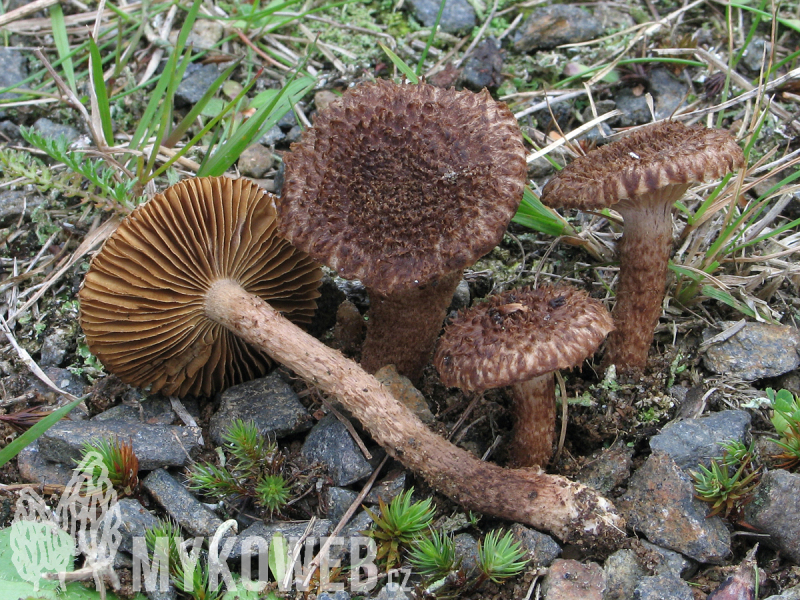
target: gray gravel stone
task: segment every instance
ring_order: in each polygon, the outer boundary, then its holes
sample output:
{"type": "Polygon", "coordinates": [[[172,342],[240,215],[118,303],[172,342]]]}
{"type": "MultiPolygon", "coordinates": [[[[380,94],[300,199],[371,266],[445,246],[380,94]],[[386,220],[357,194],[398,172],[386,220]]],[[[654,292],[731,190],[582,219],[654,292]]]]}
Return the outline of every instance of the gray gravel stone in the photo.
{"type": "Polygon", "coordinates": [[[759,72],[763,65],[768,66],[770,58],[771,45],[763,38],[753,38],[747,46],[741,60],[741,64],[749,70],[753,72],[759,72]]]}
{"type": "Polygon", "coordinates": [[[650,577],[644,577],[636,587],[633,596],[634,600],[663,600],[667,598],[671,600],[694,600],[694,596],[689,585],[678,576],[670,573],[671,574],[663,574],[650,577]]]}
{"type": "Polygon", "coordinates": [[[323,592],[317,595],[317,600],[350,600],[351,596],[346,591],[340,590],[333,593],[323,592]]]}
{"type": "Polygon", "coordinates": [[[461,568],[468,574],[477,568],[478,560],[478,542],[471,534],[465,533],[461,533],[454,536],[456,563],[460,560],[461,568]]]}
{"type": "Polygon", "coordinates": [[[177,106],[193,105],[197,103],[220,75],[220,71],[216,64],[206,64],[192,63],[187,66],[183,79],[176,90],[175,98],[177,106]]]}
{"type": "Polygon", "coordinates": [[[649,541],[679,552],[702,562],[719,564],[730,554],[731,536],[720,517],[705,518],[709,511],[708,505],[694,497],[694,487],[691,478],[666,454],[654,452],[632,477],[628,490],[617,504],[630,526],[646,535],[649,541]]]}
{"type": "Polygon", "coordinates": [[[783,590],[780,595],[774,595],[767,598],[764,600],[800,600],[800,585],[795,587],[783,590]]]}
{"type": "Polygon", "coordinates": [[[46,484],[67,485],[73,474],[73,465],[45,460],[40,454],[38,440],[35,440],[24,447],[17,456],[18,467],[22,481],[46,484]]]}
{"type": "Polygon", "coordinates": [[[457,311],[468,306],[469,306],[471,298],[470,293],[469,285],[467,281],[462,279],[458,285],[455,292],[450,306],[448,311],[457,311]]]}
{"type": "Polygon", "coordinates": [[[79,459],[84,443],[102,439],[118,439],[130,442],[139,460],[139,469],[146,471],[165,466],[184,466],[192,454],[199,450],[200,428],[176,426],[165,426],[138,424],[113,421],[98,422],[92,421],[81,422],[67,421],[60,421],[44,433],[39,440],[40,453],[43,458],[53,461],[79,459]]]}
{"type": "MultiPolygon", "coordinates": [[[[0,89],[16,85],[28,77],[27,59],[21,50],[15,48],[5,47],[0,47],[0,89]]],[[[19,99],[20,94],[13,92],[4,92],[0,94],[0,99],[4,100],[8,99],[12,100],[19,99]]]]}
{"type": "Polygon", "coordinates": [[[606,494],[616,487],[626,482],[629,477],[634,450],[621,441],[613,446],[593,456],[588,463],[580,469],[576,476],[578,481],[593,488],[602,493],[606,494]]]}
{"type": "Polygon", "coordinates": [[[399,494],[404,491],[407,478],[405,471],[394,471],[388,475],[373,487],[365,498],[365,503],[372,504],[378,504],[380,498],[387,504],[395,497],[399,494]]]}
{"type": "Polygon", "coordinates": [[[348,489],[332,486],[327,489],[326,506],[326,515],[331,521],[338,522],[358,496],[356,492],[348,489]]]}
{"type": "Polygon", "coordinates": [[[270,129],[266,131],[259,140],[258,140],[260,144],[267,146],[273,146],[277,143],[285,139],[285,135],[281,129],[278,125],[273,125],[270,129]]]}
{"type": "Polygon", "coordinates": [[[401,583],[392,582],[387,584],[374,596],[374,600],[409,600],[409,597],[401,587],[401,583]]]}
{"type": "Polygon", "coordinates": [[[223,435],[236,418],[253,422],[260,431],[269,433],[278,438],[295,433],[308,430],[312,424],[311,418],[293,390],[283,381],[276,372],[266,377],[254,380],[229,388],[222,394],[219,410],[211,417],[209,429],[212,440],[218,445],[224,443],[223,435]]]}
{"type": "MultiPolygon", "coordinates": [[[[476,25],[476,14],[471,4],[466,0],[447,0],[439,24],[440,30],[451,34],[463,34],[468,32],[476,25]]],[[[439,0],[407,0],[406,5],[416,19],[426,27],[431,27],[434,23],[439,10],[440,4],[439,0]]]]}
{"type": "Polygon", "coordinates": [[[272,165],[273,159],[272,152],[266,147],[261,144],[256,143],[245,149],[240,155],[237,163],[240,173],[244,176],[260,179],[268,172],[272,165]]]}
{"type": "MultiPolygon", "coordinates": [[[[737,333],[725,341],[710,345],[704,356],[704,365],[712,372],[731,376],[746,380],[752,380],[769,377],[776,377],[798,368],[800,364],[800,333],[794,327],[755,322],[749,322],[737,333]]],[[[734,324],[730,322],[722,322],[719,329],[706,329],[703,333],[704,342],[734,324]]]]}
{"type": "Polygon", "coordinates": [[[26,215],[30,215],[33,210],[44,203],[45,199],[42,196],[29,192],[14,190],[9,190],[0,192],[0,225],[7,225],[17,222],[25,209],[26,215]]]}
{"type": "MultiPolygon", "coordinates": [[[[648,75],[649,89],[654,101],[654,109],[657,119],[668,118],[683,101],[688,90],[686,85],[672,76],[666,69],[653,69],[648,75]]],[[[636,95],[633,88],[624,87],[615,92],[614,99],[618,109],[623,112],[622,116],[611,120],[612,125],[629,126],[648,123],[653,119],[648,107],[645,94],[636,95]]]]}
{"type": "Polygon", "coordinates": [[[94,416],[91,421],[121,421],[131,423],[144,423],[152,425],[171,425],[176,417],[168,399],[158,396],[151,396],[137,402],[120,404],[94,416]]]}
{"type": "Polygon", "coordinates": [[[122,537],[120,542],[119,549],[128,553],[132,553],[133,549],[133,537],[143,537],[146,531],[157,525],[158,520],[140,504],[138,500],[125,498],[118,501],[121,515],[121,523],[120,530],[122,537]]]}
{"type": "Polygon", "coordinates": [[[722,455],[721,443],[731,440],[744,442],[750,427],[751,415],[745,411],[730,410],[710,414],[704,417],[673,422],[666,425],[659,434],[651,438],[650,446],[653,451],[667,453],[682,469],[697,469],[699,463],[709,467],[711,458],[722,455]]]}
{"type": "Polygon", "coordinates": [[[156,469],[142,480],[142,485],[154,498],[163,509],[187,532],[194,536],[205,537],[208,542],[222,524],[222,520],[201,503],[179,482],[164,469],[156,469]]]}
{"type": "Polygon", "coordinates": [[[554,539],[547,535],[538,531],[526,527],[515,522],[510,529],[515,541],[520,543],[521,548],[527,551],[531,561],[530,565],[537,568],[544,567],[548,567],[561,554],[562,549],[554,539]]]}
{"type": "MultiPolygon", "coordinates": [[[[308,522],[275,522],[268,524],[258,521],[239,534],[228,557],[231,560],[240,560],[242,555],[242,548],[247,549],[249,543],[250,553],[254,557],[259,551],[259,544],[265,547],[277,533],[281,533],[287,540],[290,548],[303,536],[307,528],[308,522]]],[[[319,544],[320,538],[328,535],[332,528],[332,522],[327,519],[321,519],[316,521],[309,535],[308,540],[312,540],[319,544]]]]}
{"type": "Polygon", "coordinates": [[[800,475],[781,470],[772,470],[763,476],[750,503],[745,506],[745,521],[754,527],[771,536],[770,541],[795,562],[800,564],[800,475]]]}
{"type": "Polygon", "coordinates": [[[328,467],[328,471],[336,486],[345,486],[355,482],[369,475],[372,471],[372,467],[365,458],[345,426],[333,414],[329,414],[317,423],[309,433],[302,448],[302,453],[310,462],[315,461],[323,463],[328,467]]]}
{"type": "Polygon", "coordinates": [[[503,59],[500,43],[493,37],[488,37],[475,48],[463,65],[461,79],[465,86],[475,91],[479,91],[484,88],[495,89],[501,85],[503,81],[502,75],[503,59]]]}
{"type": "Polygon", "coordinates": [[[587,12],[576,6],[568,4],[558,4],[535,8],[518,29],[514,39],[514,50],[521,53],[526,53],[536,49],[550,49],[563,44],[575,43],[590,40],[602,34],[603,28],[599,21],[587,12]]]}
{"type": "Polygon", "coordinates": [[[603,569],[595,563],[581,563],[575,560],[559,559],[552,564],[542,586],[546,591],[545,600],[602,600],[605,588],[605,575],[603,569]]]}
{"type": "Polygon", "coordinates": [[[64,137],[70,142],[76,140],[80,135],[78,130],[68,125],[56,123],[48,118],[42,117],[33,123],[33,129],[46,138],[52,139],[56,139],[60,137],[64,137]]]}
{"type": "Polygon", "coordinates": [[[661,560],[652,565],[653,571],[657,574],[661,574],[671,572],[679,576],[684,579],[688,579],[696,573],[698,566],[697,562],[686,557],[679,553],[648,542],[644,540],[639,541],[643,547],[660,556],[661,560]]]}
{"type": "Polygon", "coordinates": [[[0,122],[0,134],[8,137],[10,142],[19,142],[23,140],[20,131],[20,126],[14,122],[10,120],[4,120],[0,122]]]}
{"type": "Polygon", "coordinates": [[[647,571],[640,565],[635,552],[629,549],[620,549],[607,558],[604,565],[604,569],[606,581],[606,588],[603,596],[603,600],[629,600],[632,596],[638,582],[647,575],[647,571]]]}
{"type": "Polygon", "coordinates": [[[377,380],[388,388],[392,395],[401,402],[419,417],[424,423],[429,424],[433,423],[435,419],[430,409],[424,396],[413,384],[408,378],[399,374],[394,365],[387,365],[378,370],[374,375],[377,380]]]}
{"type": "Polygon", "coordinates": [[[56,328],[46,335],[42,344],[39,363],[40,366],[60,366],[63,362],[69,349],[71,343],[74,338],[76,326],[70,327],[60,327],[56,328]]]}

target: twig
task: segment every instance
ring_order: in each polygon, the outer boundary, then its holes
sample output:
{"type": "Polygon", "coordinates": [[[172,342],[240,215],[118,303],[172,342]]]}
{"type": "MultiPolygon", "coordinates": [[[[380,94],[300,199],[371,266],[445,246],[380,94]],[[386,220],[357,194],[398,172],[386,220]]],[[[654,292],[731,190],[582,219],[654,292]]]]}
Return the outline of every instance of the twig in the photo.
{"type": "Polygon", "coordinates": [[[0,16],[0,26],[4,26],[9,23],[35,13],[43,9],[58,3],[60,0],[34,0],[34,1],[19,7],[0,16]]]}
{"type": "Polygon", "coordinates": [[[617,116],[623,114],[620,110],[616,109],[591,120],[566,134],[564,136],[538,151],[532,153],[526,157],[526,161],[530,163],[539,158],[546,155],[555,149],[578,137],[584,133],[590,130],[599,124],[617,116]]]}
{"type": "Polygon", "coordinates": [[[361,439],[350,421],[330,404],[324,397],[320,396],[324,405],[328,408],[346,428],[366,459],[371,460],[372,456],[361,439]]]}

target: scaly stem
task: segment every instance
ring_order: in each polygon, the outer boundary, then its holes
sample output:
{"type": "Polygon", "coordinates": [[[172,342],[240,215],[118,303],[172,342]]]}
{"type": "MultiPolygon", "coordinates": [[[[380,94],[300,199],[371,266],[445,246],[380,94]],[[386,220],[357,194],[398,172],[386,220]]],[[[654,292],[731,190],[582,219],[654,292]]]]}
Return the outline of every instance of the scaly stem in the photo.
{"type": "Polygon", "coordinates": [[[512,454],[515,464],[521,467],[546,466],[552,455],[552,446],[554,437],[556,416],[554,378],[552,372],[512,386],[514,404],[515,421],[513,435],[512,454]]]}

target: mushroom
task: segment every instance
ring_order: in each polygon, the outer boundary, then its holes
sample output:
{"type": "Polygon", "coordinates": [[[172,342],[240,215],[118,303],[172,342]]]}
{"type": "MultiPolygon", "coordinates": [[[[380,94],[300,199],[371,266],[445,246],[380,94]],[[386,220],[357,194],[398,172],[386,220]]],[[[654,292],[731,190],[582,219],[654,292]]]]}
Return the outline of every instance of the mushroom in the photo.
{"type": "Polygon", "coordinates": [[[576,159],[549,181],[543,190],[541,200],[546,206],[596,210],[613,206],[624,218],[624,234],[618,244],[620,271],[613,314],[615,329],[609,336],[604,364],[615,364],[619,372],[632,374],[644,368],[665,293],[668,264],[672,246],[672,208],[692,184],[719,178],[744,164],[743,152],[729,132],[667,121],[641,128],[620,141],[604,146],[576,159]]]}
{"type": "Polygon", "coordinates": [[[516,120],[505,104],[494,101],[486,90],[481,93],[440,89],[426,84],[397,84],[381,80],[353,88],[318,114],[314,124],[285,157],[285,181],[278,205],[279,229],[292,243],[345,278],[361,280],[368,290],[371,303],[367,336],[362,349],[362,367],[373,373],[386,364],[394,364],[400,373],[416,381],[427,363],[463,270],[498,244],[521,199],[526,177],[525,150],[516,120]]]}
{"type": "Polygon", "coordinates": [[[536,289],[522,288],[493,296],[486,302],[460,312],[446,328],[435,353],[434,363],[445,385],[468,391],[479,391],[511,385],[514,404],[515,422],[511,453],[518,466],[544,465],[550,460],[555,429],[555,397],[553,372],[577,366],[594,353],[613,327],[611,316],[600,302],[591,298],[584,292],[568,286],[544,286],[536,289]]]}
{"type": "Polygon", "coordinates": [[[245,291],[260,297],[297,323],[310,324],[316,305],[322,270],[307,256],[276,235],[274,197],[247,179],[232,180],[223,176],[183,180],[132,213],[96,257],[80,291],[81,322],[90,350],[126,383],[137,386],[150,385],[152,391],[172,395],[210,395],[229,386],[263,375],[271,364],[268,357],[206,316],[206,305],[219,281],[236,281],[245,291]]]}
{"type": "MultiPolygon", "coordinates": [[[[255,206],[244,207],[235,192],[249,184],[217,178],[188,181],[157,196],[131,213],[94,258],[81,293],[82,319],[90,348],[98,351],[110,370],[125,369],[124,352],[143,365],[135,371],[139,385],[156,385],[178,369],[163,369],[161,365],[186,364],[185,355],[191,356],[191,372],[203,371],[202,357],[215,367],[222,362],[219,354],[206,348],[217,348],[214,338],[235,334],[256,351],[265,353],[320,389],[336,397],[359,420],[376,441],[411,470],[424,476],[434,488],[469,508],[548,530],[561,539],[593,544],[600,538],[614,539],[623,534],[624,522],[610,503],[588,487],[532,469],[505,469],[481,461],[430,430],[404,405],[395,399],[383,385],[353,362],[300,329],[257,295],[247,291],[244,286],[258,270],[252,254],[289,255],[283,241],[260,235],[272,209],[266,196],[255,206]],[[175,321],[181,332],[178,345],[164,344],[175,321]]],[[[285,276],[298,264],[298,289],[308,276],[306,259],[300,252],[283,263],[285,276]]],[[[229,348],[238,348],[235,359],[247,363],[252,356],[229,342],[229,348]]],[[[174,385],[178,393],[193,386],[174,385]]]]}

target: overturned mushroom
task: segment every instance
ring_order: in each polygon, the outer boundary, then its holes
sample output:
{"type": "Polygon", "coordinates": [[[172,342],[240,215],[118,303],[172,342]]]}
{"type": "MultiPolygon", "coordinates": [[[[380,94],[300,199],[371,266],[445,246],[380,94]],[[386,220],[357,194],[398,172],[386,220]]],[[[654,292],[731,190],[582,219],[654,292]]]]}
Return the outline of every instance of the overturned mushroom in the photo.
{"type": "Polygon", "coordinates": [[[371,304],[368,333],[363,347],[362,364],[370,373],[393,362],[400,373],[416,381],[428,361],[462,271],[498,244],[521,199],[526,176],[523,143],[516,120],[506,106],[493,100],[487,92],[445,90],[424,84],[414,85],[379,81],[354,87],[323,111],[285,158],[285,181],[278,207],[279,228],[284,236],[315,259],[337,270],[342,277],[362,280],[369,292],[371,304]]]}
{"type": "Polygon", "coordinates": [[[642,128],[618,142],[604,146],[576,159],[549,181],[543,190],[541,200],[546,206],[596,210],[613,206],[624,218],[624,234],[619,243],[620,273],[613,313],[615,329],[609,336],[604,364],[616,364],[618,371],[630,373],[644,369],[664,296],[669,258],[672,246],[672,207],[693,183],[710,181],[744,165],[743,152],[729,132],[667,121],[642,128]]]}
{"type": "Polygon", "coordinates": [[[511,453],[518,466],[545,465],[551,456],[555,427],[555,398],[553,373],[558,370],[575,367],[592,355],[613,328],[611,316],[601,303],[588,297],[586,293],[568,286],[545,286],[535,289],[524,288],[505,292],[458,314],[446,328],[437,348],[434,362],[444,384],[467,391],[482,391],[493,388],[511,386],[514,403],[515,422],[511,453]]]}
{"type": "MultiPolygon", "coordinates": [[[[378,443],[410,469],[423,475],[435,489],[472,509],[545,529],[562,539],[594,545],[604,538],[618,538],[624,523],[609,502],[585,486],[531,469],[509,470],[483,462],[429,430],[409,409],[395,399],[378,381],[354,363],[302,331],[257,295],[247,292],[236,274],[250,253],[251,230],[262,216],[262,210],[239,211],[240,205],[232,200],[231,185],[227,180],[185,184],[190,193],[171,190],[132,212],[93,260],[81,296],[90,347],[99,348],[104,340],[116,342],[115,360],[126,344],[132,353],[158,365],[164,344],[157,325],[152,336],[131,332],[129,323],[150,320],[158,324],[173,317],[193,323],[200,336],[188,327],[182,336],[204,346],[213,343],[212,336],[231,332],[283,364],[320,389],[337,397],[360,421],[378,443]],[[224,265],[229,268],[210,278],[191,265],[224,265]],[[98,331],[94,322],[92,303],[102,307],[102,328],[98,331]],[[180,306],[186,302],[199,308],[189,317],[184,316],[180,306]],[[179,251],[163,241],[164,235],[182,246],[179,251]],[[158,307],[164,308],[166,318],[159,317],[158,307]],[[150,350],[143,348],[148,340],[154,344],[150,350]],[[218,250],[220,245],[228,249],[223,256],[218,250]],[[125,307],[117,312],[109,309],[115,306],[125,307]]],[[[145,374],[159,381],[158,369],[143,372],[139,385],[146,385],[145,374]]],[[[214,353],[198,352],[196,356],[207,355],[213,364],[220,360],[214,353]]],[[[193,369],[203,367],[194,360],[193,369]]]]}

